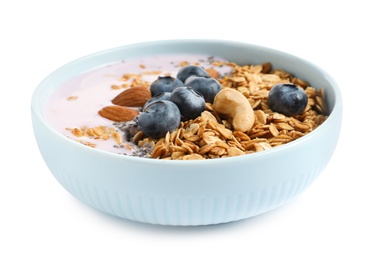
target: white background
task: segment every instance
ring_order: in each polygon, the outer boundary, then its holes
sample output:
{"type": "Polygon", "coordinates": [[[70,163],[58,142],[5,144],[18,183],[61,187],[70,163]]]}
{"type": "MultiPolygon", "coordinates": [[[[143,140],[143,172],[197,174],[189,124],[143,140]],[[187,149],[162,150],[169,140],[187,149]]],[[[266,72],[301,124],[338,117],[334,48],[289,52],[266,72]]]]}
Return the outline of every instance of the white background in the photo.
{"type": "Polygon", "coordinates": [[[232,1],[137,1],[32,1],[2,1],[0,5],[0,82],[1,86],[0,199],[0,259],[246,259],[339,259],[370,259],[370,235],[369,128],[370,68],[369,13],[362,1],[232,1]],[[257,44],[291,53],[317,64],[333,76],[341,88],[344,100],[344,109],[342,133],[336,150],[329,164],[316,181],[301,195],[289,204],[261,216],[228,224],[200,227],[168,227],[137,223],[108,216],[80,203],[61,187],[47,169],[39,153],[34,139],[30,118],[30,101],[33,90],[44,77],[66,63],[85,55],[110,48],[142,41],[182,38],[208,38],[234,40],[257,44]]]}

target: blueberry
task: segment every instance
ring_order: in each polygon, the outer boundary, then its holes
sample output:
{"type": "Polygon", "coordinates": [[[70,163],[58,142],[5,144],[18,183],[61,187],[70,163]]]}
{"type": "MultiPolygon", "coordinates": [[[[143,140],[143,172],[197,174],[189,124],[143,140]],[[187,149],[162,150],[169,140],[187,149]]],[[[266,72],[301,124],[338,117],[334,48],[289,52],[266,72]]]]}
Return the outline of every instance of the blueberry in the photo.
{"type": "Polygon", "coordinates": [[[268,100],[270,108],[274,111],[289,116],[300,114],[304,111],[306,107],[308,102],[308,98],[304,90],[296,85],[291,83],[284,83],[282,84],[278,84],[272,87],[269,93],[268,100]]]}
{"type": "Polygon", "coordinates": [[[188,66],[181,67],[178,72],[177,77],[177,79],[181,80],[183,82],[190,76],[194,75],[199,77],[203,77],[210,78],[210,76],[208,72],[203,68],[199,66],[193,65],[186,65],[188,66]]]}
{"type": "Polygon", "coordinates": [[[164,100],[169,100],[171,93],[172,92],[162,92],[160,93],[159,93],[154,96],[153,96],[144,104],[143,109],[144,111],[146,107],[151,104],[157,101],[164,100]]]}
{"type": "Polygon", "coordinates": [[[185,81],[185,85],[192,88],[201,94],[204,98],[206,102],[213,103],[214,99],[214,98],[218,92],[222,89],[222,87],[218,80],[217,80],[213,78],[208,78],[191,76],[185,81]]]}
{"type": "Polygon", "coordinates": [[[193,119],[199,116],[205,109],[206,103],[202,95],[193,89],[189,87],[185,86],[181,87],[179,87],[174,90],[171,94],[170,99],[170,101],[174,102],[178,107],[180,111],[182,116],[187,119],[193,119]]]}
{"type": "Polygon", "coordinates": [[[179,126],[181,119],[181,115],[179,109],[173,102],[165,100],[160,100],[162,101],[157,101],[147,106],[145,110],[139,114],[138,119],[138,124],[141,131],[146,135],[150,137],[158,139],[165,136],[167,132],[171,132],[175,130],[179,126]]]}
{"type": "Polygon", "coordinates": [[[176,78],[169,76],[160,76],[150,85],[150,89],[152,96],[154,96],[162,92],[171,92],[176,88],[184,85],[182,81],[176,78]]]}

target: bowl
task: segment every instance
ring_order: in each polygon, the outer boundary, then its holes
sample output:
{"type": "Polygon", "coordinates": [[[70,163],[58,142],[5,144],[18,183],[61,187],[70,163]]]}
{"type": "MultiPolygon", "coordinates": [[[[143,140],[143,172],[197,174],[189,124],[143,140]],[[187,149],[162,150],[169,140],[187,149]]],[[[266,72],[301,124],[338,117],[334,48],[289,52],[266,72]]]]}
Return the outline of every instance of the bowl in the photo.
{"type": "Polygon", "coordinates": [[[277,50],[246,43],[221,40],[167,40],[139,43],[115,48],[96,53],[71,62],[58,69],[45,78],[34,91],[31,104],[33,130],[41,154],[51,173],[65,189],[77,199],[90,206],[106,213],[125,219],[147,223],[163,225],[188,226],[206,225],[231,222],[248,218],[270,211],[290,201],[307,189],[324,169],[336,148],[341,128],[342,110],[342,99],[340,90],[332,77],[322,69],[306,60],[277,50]],[[268,150],[246,155],[227,158],[200,160],[162,160],[121,155],[96,149],[82,145],[66,137],[54,129],[45,118],[45,104],[52,93],[64,82],[80,74],[98,67],[125,59],[141,58],[150,55],[179,54],[214,54],[239,64],[259,64],[269,61],[274,67],[283,69],[309,82],[313,86],[321,87],[325,92],[329,115],[325,122],[310,133],[292,142],[268,150]]]}

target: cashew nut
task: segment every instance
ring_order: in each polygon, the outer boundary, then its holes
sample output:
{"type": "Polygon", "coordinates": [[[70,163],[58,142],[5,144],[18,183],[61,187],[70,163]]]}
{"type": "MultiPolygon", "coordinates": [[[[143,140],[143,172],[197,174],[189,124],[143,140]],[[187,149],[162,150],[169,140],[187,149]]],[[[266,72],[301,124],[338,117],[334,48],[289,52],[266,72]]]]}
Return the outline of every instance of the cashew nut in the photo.
{"type": "Polygon", "coordinates": [[[254,112],[247,98],[240,92],[234,89],[230,88],[223,89],[215,96],[213,104],[213,109],[222,116],[230,120],[232,125],[235,130],[245,132],[251,129],[254,123],[255,119],[254,112]]]}

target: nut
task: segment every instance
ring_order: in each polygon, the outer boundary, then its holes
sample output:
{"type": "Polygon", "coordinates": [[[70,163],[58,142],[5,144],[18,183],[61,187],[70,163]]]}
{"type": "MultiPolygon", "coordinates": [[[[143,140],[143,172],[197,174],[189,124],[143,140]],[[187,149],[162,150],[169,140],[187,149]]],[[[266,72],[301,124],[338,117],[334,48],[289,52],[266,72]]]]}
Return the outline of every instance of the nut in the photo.
{"type": "Polygon", "coordinates": [[[231,124],[236,131],[246,132],[252,128],[255,120],[254,112],[247,98],[240,92],[234,89],[229,88],[225,88],[220,91],[215,97],[213,105],[213,109],[222,116],[227,118],[231,120],[231,124]]]}
{"type": "Polygon", "coordinates": [[[206,71],[210,76],[211,77],[216,79],[220,76],[219,75],[218,71],[213,68],[207,68],[206,71]]]}
{"type": "Polygon", "coordinates": [[[122,122],[129,121],[135,118],[139,113],[139,111],[135,110],[134,109],[122,106],[107,106],[98,111],[99,115],[107,119],[117,122],[122,122]]]}
{"type": "Polygon", "coordinates": [[[140,107],[144,106],[144,105],[151,96],[151,93],[148,87],[140,86],[136,86],[138,87],[132,87],[126,90],[125,90],[116,96],[112,101],[113,104],[121,106],[134,107],[140,107]]]}

